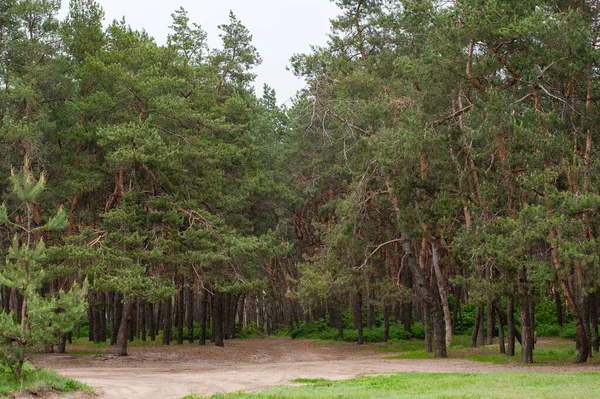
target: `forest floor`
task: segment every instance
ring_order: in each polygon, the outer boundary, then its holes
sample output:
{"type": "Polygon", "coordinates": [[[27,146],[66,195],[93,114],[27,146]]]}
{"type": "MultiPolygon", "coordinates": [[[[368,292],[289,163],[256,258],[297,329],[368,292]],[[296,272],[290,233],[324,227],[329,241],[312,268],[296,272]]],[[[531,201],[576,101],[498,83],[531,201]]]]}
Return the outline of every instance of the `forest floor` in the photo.
{"type": "MultiPolygon", "coordinates": [[[[118,358],[111,355],[111,348],[98,348],[85,344],[68,346],[69,354],[39,354],[33,363],[37,366],[53,369],[63,375],[97,388],[98,398],[145,398],[181,398],[191,393],[201,396],[222,392],[259,391],[278,385],[290,384],[292,380],[300,378],[350,379],[359,375],[402,372],[454,373],[535,372],[569,373],[574,372],[600,372],[600,363],[575,365],[564,362],[555,362],[526,366],[515,364],[499,364],[453,358],[443,359],[394,359],[388,358],[395,353],[381,353],[382,345],[325,344],[306,339],[269,338],[225,341],[225,348],[192,344],[164,346],[147,344],[130,346],[128,357],[118,358]]],[[[537,346],[556,344],[556,339],[545,341],[541,339],[537,346]]]]}

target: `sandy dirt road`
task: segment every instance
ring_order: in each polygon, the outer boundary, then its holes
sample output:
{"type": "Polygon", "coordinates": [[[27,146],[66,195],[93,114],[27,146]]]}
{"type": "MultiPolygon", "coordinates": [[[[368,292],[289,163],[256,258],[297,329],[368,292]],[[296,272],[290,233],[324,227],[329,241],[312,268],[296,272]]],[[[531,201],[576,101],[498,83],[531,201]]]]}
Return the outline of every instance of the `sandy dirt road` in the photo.
{"type": "MultiPolygon", "coordinates": [[[[160,347],[154,346],[130,348],[130,356],[123,358],[114,358],[108,349],[92,354],[39,355],[35,360],[36,365],[52,368],[64,375],[86,383],[97,388],[98,398],[115,399],[172,399],[180,398],[191,393],[203,396],[219,392],[258,391],[277,385],[287,384],[297,378],[349,379],[365,373],[414,372],[451,372],[472,373],[534,371],[551,372],[600,372],[600,365],[529,366],[499,365],[455,359],[442,359],[396,360],[384,359],[391,354],[376,352],[376,346],[336,345],[315,345],[312,340],[297,340],[272,338],[226,341],[226,348],[192,345],[160,347]]],[[[84,350],[83,348],[69,347],[71,351],[84,350]]]]}

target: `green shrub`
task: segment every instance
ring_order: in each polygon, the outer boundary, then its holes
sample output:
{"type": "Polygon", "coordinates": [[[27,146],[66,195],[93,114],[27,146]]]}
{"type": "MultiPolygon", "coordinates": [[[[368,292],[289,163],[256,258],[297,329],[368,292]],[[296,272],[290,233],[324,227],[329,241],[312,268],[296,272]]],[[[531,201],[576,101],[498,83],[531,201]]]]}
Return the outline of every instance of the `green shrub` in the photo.
{"type": "Polygon", "coordinates": [[[576,329],[575,325],[572,321],[571,323],[566,324],[561,328],[559,336],[562,338],[571,339],[576,339],[576,329]]]}
{"type": "MultiPolygon", "coordinates": [[[[334,340],[340,340],[337,329],[329,327],[328,319],[318,320],[307,324],[302,323],[290,333],[292,338],[301,338],[316,339],[328,341],[334,340]]],[[[367,343],[378,343],[384,341],[384,325],[376,325],[372,328],[363,328],[363,340],[367,343]]],[[[400,340],[407,340],[412,338],[413,334],[404,330],[401,325],[390,324],[389,339],[400,340]]],[[[357,342],[358,338],[358,332],[350,326],[346,326],[343,331],[343,342],[357,342]]],[[[416,331],[422,338],[422,324],[419,328],[420,323],[416,323],[416,331]]]]}
{"type": "Polygon", "coordinates": [[[561,329],[558,325],[550,324],[539,324],[541,325],[536,325],[536,330],[538,337],[556,337],[560,336],[561,329]]]}
{"type": "Polygon", "coordinates": [[[416,322],[418,323],[414,323],[411,329],[412,329],[412,337],[420,339],[425,339],[424,326],[421,322],[416,322]]]}

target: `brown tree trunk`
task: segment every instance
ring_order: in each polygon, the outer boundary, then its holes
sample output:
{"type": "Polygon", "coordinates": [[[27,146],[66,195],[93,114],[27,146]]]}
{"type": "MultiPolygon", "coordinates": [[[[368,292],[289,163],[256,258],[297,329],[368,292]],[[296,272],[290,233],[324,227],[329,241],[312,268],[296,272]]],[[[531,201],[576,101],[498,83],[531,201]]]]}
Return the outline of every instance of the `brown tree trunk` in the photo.
{"type": "Polygon", "coordinates": [[[113,304],[114,308],[113,313],[113,317],[111,329],[112,330],[111,339],[111,345],[115,345],[117,342],[117,338],[121,323],[122,314],[123,310],[123,305],[122,300],[120,293],[116,292],[114,294],[113,304]]]}
{"type": "Polygon", "coordinates": [[[246,299],[246,295],[241,295],[239,300],[237,312],[238,314],[238,331],[243,331],[246,326],[246,324],[244,318],[244,312],[246,299]]]}
{"type": "Polygon", "coordinates": [[[95,297],[96,303],[92,310],[93,314],[94,322],[93,324],[94,328],[94,343],[98,343],[102,342],[102,315],[99,307],[100,307],[98,299],[99,299],[99,294],[96,294],[95,297]]]}
{"type": "Polygon", "coordinates": [[[591,325],[591,333],[592,345],[593,351],[598,352],[600,348],[600,341],[598,327],[598,313],[597,300],[598,292],[596,292],[589,294],[588,299],[589,313],[589,317],[591,325]]]}
{"type": "Polygon", "coordinates": [[[476,309],[475,320],[471,337],[470,343],[470,347],[473,348],[478,346],[478,338],[482,315],[482,310],[480,305],[478,305],[476,309]]]}
{"type": "Polygon", "coordinates": [[[182,346],[184,339],[184,276],[180,275],[179,278],[179,283],[178,292],[176,296],[176,309],[177,315],[176,313],[177,327],[177,344],[182,346]]]}
{"type": "MultiPolygon", "coordinates": [[[[88,320],[88,341],[90,342],[94,342],[94,325],[93,327],[94,321],[94,316],[93,312],[92,307],[88,300],[87,316],[88,320]]],[[[113,344],[112,341],[111,344],[113,344]]]]}
{"type": "Polygon", "coordinates": [[[495,311],[491,301],[487,301],[487,325],[486,332],[487,334],[486,339],[486,343],[487,345],[491,345],[493,344],[493,340],[495,327],[495,311]]]}
{"type": "Polygon", "coordinates": [[[208,308],[208,293],[205,289],[201,291],[200,308],[200,316],[199,318],[200,322],[200,326],[199,345],[206,345],[207,318],[208,308]]]}
{"type": "MultiPolygon", "coordinates": [[[[452,329],[451,314],[448,302],[446,286],[445,287],[444,278],[441,271],[439,263],[439,259],[436,239],[431,244],[433,266],[439,294],[441,307],[442,305],[445,328],[445,342],[446,347],[450,347],[452,343],[452,329]]],[[[434,293],[432,296],[436,298],[439,296],[434,293]]],[[[445,356],[446,350],[444,350],[444,358],[445,356]]]]}
{"type": "MultiPolygon", "coordinates": [[[[239,297],[233,294],[228,294],[229,298],[227,313],[226,314],[228,319],[227,328],[227,339],[235,339],[235,328],[236,324],[235,322],[238,300],[239,302],[239,297]]],[[[293,320],[293,318],[290,319],[293,320]]]]}
{"type": "Polygon", "coordinates": [[[149,333],[151,341],[155,341],[156,339],[157,326],[154,311],[154,306],[152,303],[148,303],[147,306],[148,325],[149,329],[149,333]]]}
{"type": "Polygon", "coordinates": [[[131,305],[130,316],[128,320],[129,325],[128,329],[129,337],[129,341],[132,342],[134,341],[136,325],[137,307],[137,303],[132,301],[131,305]]]}
{"type": "Polygon", "coordinates": [[[533,332],[531,328],[530,321],[529,306],[526,300],[521,300],[520,311],[521,315],[522,335],[521,362],[528,364],[533,362],[533,349],[532,345],[533,337],[533,332]]]}
{"type": "Polygon", "coordinates": [[[139,326],[141,333],[141,338],[142,342],[146,342],[147,338],[147,308],[148,308],[144,300],[139,302],[140,320],[139,326]]]}
{"type": "Polygon", "coordinates": [[[483,304],[480,309],[480,314],[478,330],[477,336],[476,341],[477,339],[477,346],[482,346],[485,344],[484,335],[485,314],[483,304]]]}
{"type": "Polygon", "coordinates": [[[434,358],[443,358],[447,357],[447,351],[446,340],[447,336],[445,331],[444,314],[442,305],[441,300],[437,295],[432,295],[434,299],[432,306],[431,314],[432,318],[434,341],[434,358]]]}
{"type": "Polygon", "coordinates": [[[188,342],[193,344],[194,338],[194,291],[190,280],[186,290],[186,322],[188,337],[188,342]]]}
{"type": "MultiPolygon", "coordinates": [[[[498,323],[498,329],[499,333],[498,336],[499,346],[499,350],[501,354],[506,354],[505,340],[504,337],[504,326],[500,315],[498,312],[498,319],[497,317],[498,323]]],[[[494,315],[496,314],[495,312],[494,315]]]]}
{"type": "Polygon", "coordinates": [[[132,302],[128,302],[123,305],[123,311],[120,319],[120,323],[118,331],[117,336],[116,344],[113,352],[115,356],[126,356],[128,355],[127,351],[129,318],[131,318],[132,302]]]}
{"type": "MultiPolygon", "coordinates": [[[[408,332],[412,332],[413,310],[413,305],[410,300],[404,299],[401,306],[401,317],[403,329],[408,332]]],[[[413,284],[412,271],[408,268],[405,267],[401,272],[402,285],[407,289],[412,290],[413,284]]]]}
{"type": "Polygon", "coordinates": [[[10,313],[10,290],[9,288],[5,286],[1,286],[1,293],[2,307],[2,311],[7,314],[10,313]]]}
{"type": "Polygon", "coordinates": [[[429,305],[424,302],[422,306],[423,306],[423,313],[422,311],[423,318],[424,334],[425,352],[429,353],[433,353],[433,342],[430,312],[429,305]]]}
{"type": "Polygon", "coordinates": [[[59,340],[57,348],[57,353],[61,353],[62,354],[66,353],[66,347],[67,335],[64,333],[60,333],[59,336],[59,340]]]}
{"type": "Polygon", "coordinates": [[[362,315],[363,305],[362,294],[360,289],[356,289],[354,297],[354,304],[353,308],[354,318],[354,326],[358,333],[358,345],[362,345],[364,343],[363,332],[363,319],[362,315]]]}
{"type": "Polygon", "coordinates": [[[385,301],[383,305],[383,309],[384,329],[384,334],[383,341],[386,342],[389,340],[390,330],[390,321],[391,305],[385,301]]]}
{"type": "Polygon", "coordinates": [[[528,288],[529,283],[526,278],[526,271],[524,267],[518,274],[518,286],[520,297],[520,310],[522,331],[521,352],[521,362],[526,364],[533,363],[533,327],[531,322],[530,303],[530,292],[528,288]]]}
{"type": "Polygon", "coordinates": [[[506,316],[507,322],[507,356],[515,356],[515,344],[516,330],[514,322],[514,302],[511,296],[508,299],[506,316]]]}
{"type": "Polygon", "coordinates": [[[223,324],[222,320],[223,316],[223,294],[215,291],[215,292],[212,298],[212,309],[213,331],[213,339],[215,346],[224,347],[223,328],[223,324]]]}
{"type": "Polygon", "coordinates": [[[172,298],[168,298],[168,299],[164,301],[162,308],[162,322],[163,332],[162,345],[170,345],[172,332],[172,298]]]}

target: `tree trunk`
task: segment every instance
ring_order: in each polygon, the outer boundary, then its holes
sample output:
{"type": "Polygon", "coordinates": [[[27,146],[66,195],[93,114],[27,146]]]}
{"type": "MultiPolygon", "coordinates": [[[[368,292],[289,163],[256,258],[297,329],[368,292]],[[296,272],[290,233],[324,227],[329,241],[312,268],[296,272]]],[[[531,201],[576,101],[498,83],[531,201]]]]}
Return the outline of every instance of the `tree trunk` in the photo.
{"type": "Polygon", "coordinates": [[[383,341],[388,343],[390,331],[390,321],[391,305],[384,301],[383,308],[384,330],[384,334],[383,341]]]}
{"type": "Polygon", "coordinates": [[[513,332],[514,336],[519,343],[521,343],[521,335],[519,331],[514,324],[514,301],[509,297],[507,308],[513,309],[510,311],[505,312],[497,300],[494,304],[495,308],[501,319],[502,324],[506,325],[508,328],[512,322],[513,332]],[[511,323],[509,323],[508,316],[510,313],[511,323]]]}
{"type": "Polygon", "coordinates": [[[139,325],[141,333],[141,338],[142,342],[146,342],[147,338],[147,307],[145,302],[140,300],[139,305],[140,317],[140,321],[139,325]]]}
{"type": "Polygon", "coordinates": [[[184,276],[179,276],[179,287],[178,292],[176,296],[176,309],[177,315],[176,313],[177,325],[177,344],[182,346],[184,339],[184,276]]]}
{"type": "Polygon", "coordinates": [[[201,291],[200,308],[200,326],[199,345],[206,345],[206,339],[208,304],[208,292],[204,290],[201,291]]]}
{"type": "Polygon", "coordinates": [[[5,286],[1,286],[1,291],[2,307],[2,311],[7,314],[10,313],[10,290],[9,288],[5,286]]]}
{"type": "Polygon", "coordinates": [[[221,296],[221,314],[222,312],[221,318],[223,334],[223,339],[229,339],[229,324],[230,320],[229,316],[230,304],[231,294],[227,293],[223,293],[221,296]]]}
{"type": "Polygon", "coordinates": [[[66,345],[67,337],[65,333],[60,333],[59,336],[59,342],[58,344],[57,353],[61,353],[62,354],[66,353],[66,345]]]}
{"type": "Polygon", "coordinates": [[[354,305],[353,309],[354,317],[354,325],[357,330],[358,334],[358,345],[362,345],[364,343],[363,332],[363,319],[362,315],[363,305],[362,294],[360,289],[356,289],[354,297],[354,305]]]}
{"type": "Polygon", "coordinates": [[[154,311],[154,306],[152,303],[148,303],[147,306],[148,325],[149,329],[149,333],[151,341],[155,341],[156,339],[156,331],[157,329],[155,316],[154,311]]]}
{"type": "MultiPolygon", "coordinates": [[[[93,342],[94,342],[94,316],[92,306],[88,301],[87,315],[88,319],[88,341],[93,342]]],[[[113,344],[112,341],[111,344],[113,344]]]]}
{"type": "Polygon", "coordinates": [[[600,340],[598,328],[598,293],[597,291],[592,294],[589,294],[589,315],[591,324],[592,346],[594,352],[599,352],[600,348],[600,340]]]}
{"type": "Polygon", "coordinates": [[[515,356],[515,344],[516,330],[514,322],[514,302],[511,296],[508,299],[506,316],[507,322],[507,356],[515,356]]]}
{"type": "Polygon", "coordinates": [[[238,297],[233,294],[229,293],[227,295],[228,299],[227,303],[227,307],[224,312],[224,316],[227,320],[225,333],[226,339],[234,339],[235,335],[235,322],[237,306],[238,301],[238,297]]]}
{"type": "Polygon", "coordinates": [[[113,313],[111,341],[111,345],[116,345],[118,333],[120,328],[123,310],[123,306],[121,294],[115,291],[114,295],[113,304],[114,308],[113,313]]]}
{"type": "Polygon", "coordinates": [[[434,301],[431,312],[433,328],[434,344],[434,358],[443,358],[447,357],[446,337],[445,330],[444,315],[441,300],[439,300],[434,296],[434,301]]]}
{"type": "Polygon", "coordinates": [[[106,293],[101,293],[102,301],[100,307],[100,339],[102,343],[105,343],[107,339],[107,312],[106,297],[106,293]]]}
{"type": "Polygon", "coordinates": [[[172,300],[173,299],[169,298],[164,301],[162,308],[163,336],[162,341],[162,345],[169,345],[171,341],[172,329],[172,316],[171,312],[172,308],[172,300]]]}
{"type": "Polygon", "coordinates": [[[484,326],[485,322],[484,318],[485,318],[484,306],[482,305],[479,310],[480,312],[479,324],[478,328],[477,341],[477,346],[482,346],[485,344],[484,335],[484,326]]]}
{"type": "MultiPolygon", "coordinates": [[[[99,308],[99,304],[97,302],[92,310],[94,322],[93,324],[94,334],[94,343],[98,344],[98,343],[102,342],[102,322],[101,318],[102,316],[99,308]]],[[[96,299],[98,298],[96,295],[96,299]]]]}
{"type": "Polygon", "coordinates": [[[369,304],[367,308],[367,326],[370,330],[375,324],[375,307],[371,302],[369,297],[369,304]]]}
{"type": "Polygon", "coordinates": [[[130,343],[134,341],[136,325],[135,324],[137,312],[136,310],[137,306],[136,302],[132,302],[131,305],[130,315],[128,319],[129,326],[128,329],[130,343]]]}
{"type": "Polygon", "coordinates": [[[193,344],[194,338],[194,292],[191,283],[186,287],[186,322],[188,337],[188,342],[193,344]]]}
{"type": "Polygon", "coordinates": [[[486,330],[487,334],[486,339],[486,343],[487,345],[491,345],[493,344],[493,340],[495,327],[495,318],[496,320],[495,313],[496,313],[492,304],[492,301],[488,301],[487,306],[487,326],[486,330]]]}
{"type": "Polygon", "coordinates": [[[237,312],[238,314],[238,331],[243,331],[246,326],[246,324],[244,318],[244,314],[246,298],[246,295],[241,295],[239,300],[237,312]]]}
{"type": "MultiPolygon", "coordinates": [[[[443,276],[440,269],[438,252],[437,251],[437,244],[436,240],[431,241],[432,258],[434,269],[435,277],[437,284],[441,305],[443,310],[445,329],[445,343],[446,347],[450,347],[452,343],[452,331],[451,314],[448,302],[447,293],[443,276]]],[[[431,296],[437,297],[434,292],[431,296]]],[[[444,357],[446,357],[444,349],[444,357]]],[[[438,301],[435,299],[434,303],[438,301]]]]}
{"type": "Polygon", "coordinates": [[[141,329],[143,328],[142,323],[142,315],[143,311],[142,306],[142,299],[140,298],[139,297],[136,303],[135,313],[134,313],[133,317],[135,321],[135,337],[138,339],[142,338],[141,337],[141,329]]]}
{"type": "Polygon", "coordinates": [[[224,347],[223,332],[223,324],[222,320],[223,316],[223,299],[222,301],[223,294],[215,291],[215,292],[212,298],[212,308],[213,330],[213,340],[216,346],[224,347]]]}
{"type": "Polygon", "coordinates": [[[533,337],[533,332],[531,328],[530,321],[531,323],[530,316],[528,300],[522,299],[520,309],[521,316],[522,334],[521,363],[529,364],[533,362],[533,349],[532,345],[533,337]]]}
{"type": "Polygon", "coordinates": [[[501,354],[506,354],[506,350],[504,338],[504,325],[503,325],[501,316],[498,313],[498,327],[499,335],[498,333],[499,346],[499,350],[501,354]]]}
{"type": "Polygon", "coordinates": [[[433,342],[431,322],[430,311],[428,303],[423,303],[423,311],[422,311],[424,331],[424,336],[425,352],[429,353],[433,353],[433,342]]]}
{"type": "Polygon", "coordinates": [[[127,344],[129,320],[131,318],[132,302],[128,302],[123,305],[123,309],[118,330],[116,344],[113,352],[115,356],[127,356],[127,344]]]}
{"type": "Polygon", "coordinates": [[[470,343],[470,347],[473,348],[478,346],[478,341],[479,331],[481,324],[482,313],[481,305],[477,305],[476,310],[475,320],[471,337],[470,343]]]}

